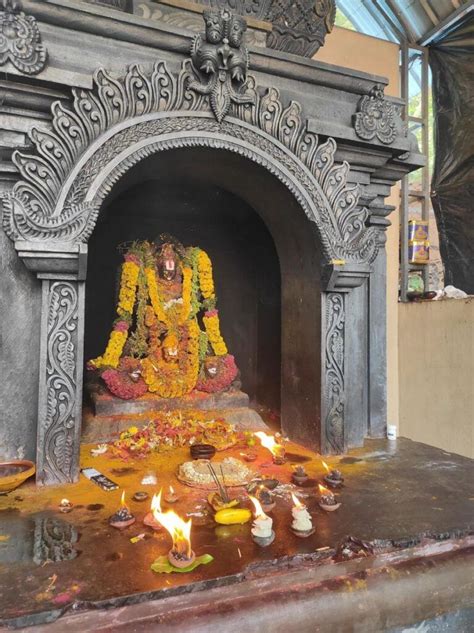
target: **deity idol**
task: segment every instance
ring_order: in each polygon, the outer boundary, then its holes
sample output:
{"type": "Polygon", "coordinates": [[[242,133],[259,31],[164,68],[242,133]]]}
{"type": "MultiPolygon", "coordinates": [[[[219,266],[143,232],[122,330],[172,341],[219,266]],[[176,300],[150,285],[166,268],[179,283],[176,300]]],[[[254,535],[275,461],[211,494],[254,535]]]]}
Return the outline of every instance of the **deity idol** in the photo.
{"type": "Polygon", "coordinates": [[[208,393],[225,391],[236,381],[238,370],[221,334],[215,294],[211,261],[205,251],[196,247],[186,248],[171,236],[162,236],[160,246],[147,242],[135,242],[124,254],[116,319],[104,354],[88,362],[88,368],[99,373],[111,393],[123,399],[137,398],[149,392],[163,398],[178,398],[197,390],[208,393]],[[202,328],[198,316],[202,316],[202,328]]]}

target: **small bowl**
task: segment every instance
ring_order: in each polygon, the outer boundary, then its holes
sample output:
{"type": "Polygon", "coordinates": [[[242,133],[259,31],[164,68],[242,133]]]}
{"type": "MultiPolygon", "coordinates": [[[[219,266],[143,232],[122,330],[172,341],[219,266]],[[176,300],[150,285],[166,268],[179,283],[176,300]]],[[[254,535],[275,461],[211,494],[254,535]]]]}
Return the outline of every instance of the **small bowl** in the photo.
{"type": "Polygon", "coordinates": [[[0,462],[0,494],[6,494],[12,491],[22,484],[28,478],[35,474],[36,469],[34,463],[28,460],[12,460],[14,461],[0,462]]]}
{"type": "Polygon", "coordinates": [[[195,444],[190,447],[191,458],[196,459],[210,459],[214,456],[216,452],[216,448],[214,446],[207,444],[195,444]]]}

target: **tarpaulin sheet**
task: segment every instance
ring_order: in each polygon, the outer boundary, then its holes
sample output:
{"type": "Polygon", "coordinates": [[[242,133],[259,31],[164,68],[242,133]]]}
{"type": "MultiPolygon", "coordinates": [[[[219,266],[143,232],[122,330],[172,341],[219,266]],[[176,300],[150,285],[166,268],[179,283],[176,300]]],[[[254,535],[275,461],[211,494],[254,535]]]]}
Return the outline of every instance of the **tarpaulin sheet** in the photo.
{"type": "Polygon", "coordinates": [[[471,12],[467,19],[429,48],[429,57],[433,81],[433,98],[435,129],[435,162],[432,181],[431,196],[439,230],[441,255],[445,268],[445,284],[452,284],[470,294],[474,294],[474,16],[471,12]]]}

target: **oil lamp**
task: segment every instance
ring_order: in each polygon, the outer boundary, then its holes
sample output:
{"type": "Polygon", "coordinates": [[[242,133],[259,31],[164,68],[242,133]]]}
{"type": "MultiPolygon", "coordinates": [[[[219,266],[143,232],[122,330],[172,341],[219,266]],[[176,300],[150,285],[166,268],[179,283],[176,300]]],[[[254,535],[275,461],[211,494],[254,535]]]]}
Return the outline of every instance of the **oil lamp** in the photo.
{"type": "Polygon", "coordinates": [[[308,480],[308,475],[305,470],[303,466],[299,465],[294,468],[294,470],[292,474],[292,481],[297,485],[301,486],[305,484],[308,480]]]}
{"type": "Polygon", "coordinates": [[[257,488],[256,497],[260,503],[263,511],[265,512],[270,512],[274,508],[276,503],[274,494],[262,484],[257,488]]]}
{"type": "Polygon", "coordinates": [[[166,502],[172,504],[178,501],[179,499],[178,495],[175,493],[174,489],[171,484],[169,487],[169,491],[165,496],[164,498],[166,502]]]}
{"type": "Polygon", "coordinates": [[[257,458],[257,454],[253,451],[247,451],[246,453],[242,452],[240,452],[240,456],[242,456],[245,462],[252,462],[256,460],[257,458]]]}
{"type": "Polygon", "coordinates": [[[334,494],[331,491],[320,484],[318,484],[320,493],[320,497],[319,506],[323,509],[328,512],[337,510],[341,505],[341,503],[336,501],[334,494]]]}
{"type": "Polygon", "coordinates": [[[291,529],[295,535],[301,538],[305,538],[311,535],[315,532],[312,522],[312,518],[304,504],[292,493],[291,495],[293,503],[292,513],[293,521],[291,525],[291,529]]]}
{"type": "Polygon", "coordinates": [[[265,547],[271,544],[275,538],[275,533],[272,528],[273,522],[271,518],[265,514],[258,499],[252,496],[249,496],[255,508],[255,519],[252,525],[251,532],[253,541],[258,545],[262,547],[265,547]]]}
{"type": "Polygon", "coordinates": [[[68,513],[72,511],[73,507],[73,505],[68,499],[64,498],[65,499],[62,499],[59,505],[59,510],[63,513],[68,513]]]}
{"type": "Polygon", "coordinates": [[[133,500],[138,502],[142,502],[146,501],[149,497],[148,493],[144,491],[139,491],[135,492],[132,498],[133,500]]]}
{"type": "Polygon", "coordinates": [[[155,519],[168,531],[172,539],[172,547],[168,553],[168,559],[171,565],[177,568],[186,568],[194,562],[195,558],[195,554],[192,550],[191,545],[190,535],[192,523],[192,519],[186,522],[173,511],[169,511],[165,513],[155,512],[155,519]]]}
{"type": "Polygon", "coordinates": [[[155,530],[160,530],[161,526],[156,517],[157,514],[161,513],[161,500],[162,490],[160,490],[159,494],[154,494],[151,501],[150,510],[145,516],[143,520],[144,525],[148,526],[155,530]]]}
{"type": "Polygon", "coordinates": [[[254,433],[260,440],[262,445],[270,451],[272,455],[273,461],[275,464],[280,465],[285,463],[285,450],[284,446],[276,442],[274,437],[266,434],[266,432],[261,431],[254,433]]]}
{"type": "Polygon", "coordinates": [[[135,517],[131,513],[129,509],[125,503],[125,491],[123,491],[121,498],[120,506],[116,513],[109,518],[109,524],[113,527],[119,529],[123,529],[131,525],[135,522],[135,517]]]}
{"type": "Polygon", "coordinates": [[[344,481],[342,474],[339,470],[335,469],[330,469],[328,465],[322,459],[321,461],[326,471],[326,475],[324,476],[324,480],[330,487],[334,488],[338,488],[342,486],[344,481]]]}

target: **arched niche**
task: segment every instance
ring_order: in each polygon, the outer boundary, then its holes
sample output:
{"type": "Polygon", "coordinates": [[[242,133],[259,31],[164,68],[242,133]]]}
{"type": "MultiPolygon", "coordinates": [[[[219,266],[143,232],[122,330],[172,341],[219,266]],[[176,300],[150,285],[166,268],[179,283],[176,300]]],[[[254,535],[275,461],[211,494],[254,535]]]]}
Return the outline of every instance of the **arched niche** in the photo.
{"type": "Polygon", "coordinates": [[[213,258],[223,331],[243,373],[242,382],[254,406],[280,414],[282,429],[293,438],[317,449],[321,443],[321,245],[316,230],[287,188],[265,168],[237,154],[221,149],[197,148],[173,149],[149,156],[134,166],[118,180],[102,204],[96,227],[89,241],[89,269],[86,299],[86,358],[101,353],[113,315],[113,290],[115,270],[121,259],[115,248],[120,241],[153,238],[161,232],[171,232],[185,243],[201,245],[213,258]]]}

